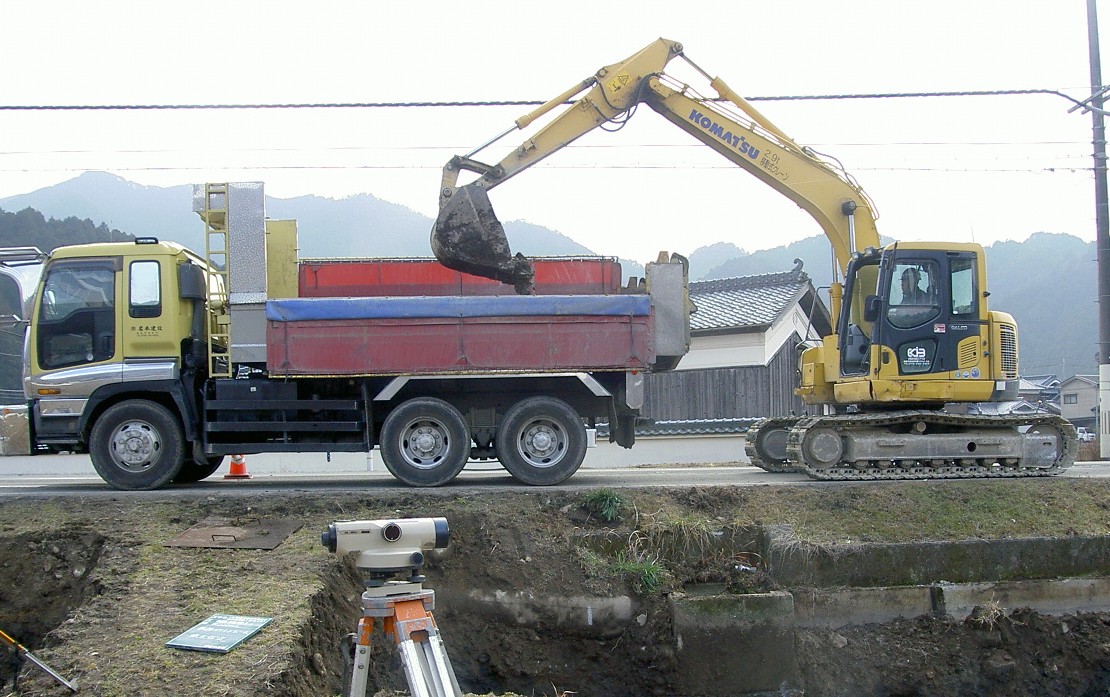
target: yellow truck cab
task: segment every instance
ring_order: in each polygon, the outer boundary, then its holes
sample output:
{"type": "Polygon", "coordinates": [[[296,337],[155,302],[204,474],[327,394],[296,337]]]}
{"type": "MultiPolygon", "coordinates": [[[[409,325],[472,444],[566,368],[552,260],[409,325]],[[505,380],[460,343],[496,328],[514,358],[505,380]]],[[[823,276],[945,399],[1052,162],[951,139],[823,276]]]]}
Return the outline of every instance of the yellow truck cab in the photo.
{"type": "Polygon", "coordinates": [[[31,404],[35,441],[64,450],[87,441],[87,430],[118,391],[132,393],[151,382],[150,399],[189,404],[182,392],[181,372],[204,356],[205,326],[205,263],[178,244],[147,237],[124,243],[91,244],[59,248],[48,257],[34,305],[25,360],[25,392],[31,404]]]}

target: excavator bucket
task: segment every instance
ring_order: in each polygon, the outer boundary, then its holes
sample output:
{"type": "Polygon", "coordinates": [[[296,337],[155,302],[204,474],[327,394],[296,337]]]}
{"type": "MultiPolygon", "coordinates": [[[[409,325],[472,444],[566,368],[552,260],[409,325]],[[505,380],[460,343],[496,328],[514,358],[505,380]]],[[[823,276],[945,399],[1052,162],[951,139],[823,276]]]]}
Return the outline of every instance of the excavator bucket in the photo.
{"type": "Polygon", "coordinates": [[[518,294],[531,294],[534,288],[533,283],[534,271],[531,262],[519,253],[513,256],[503,227],[497,218],[484,188],[471,184],[460,187],[441,208],[431,236],[431,245],[434,255],[443,265],[455,270],[500,281],[514,286],[518,294]]]}

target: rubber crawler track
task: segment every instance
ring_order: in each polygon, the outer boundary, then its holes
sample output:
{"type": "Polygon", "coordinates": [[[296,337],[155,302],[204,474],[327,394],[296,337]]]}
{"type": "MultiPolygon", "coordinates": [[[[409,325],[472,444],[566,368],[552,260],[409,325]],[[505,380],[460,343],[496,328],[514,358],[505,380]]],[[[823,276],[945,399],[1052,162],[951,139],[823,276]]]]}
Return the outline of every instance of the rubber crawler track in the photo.
{"type": "Polygon", "coordinates": [[[751,464],[766,471],[774,473],[791,473],[801,471],[799,467],[792,464],[787,460],[773,459],[766,453],[760,452],[757,446],[760,431],[781,428],[792,429],[796,423],[806,417],[789,416],[785,417],[770,417],[759,420],[749,428],[745,437],[745,452],[751,461],[751,464]]]}
{"type": "Polygon", "coordinates": [[[984,416],[960,415],[929,411],[904,411],[876,414],[851,414],[828,416],[802,417],[791,431],[788,439],[787,450],[792,465],[812,478],[820,480],[888,480],[980,478],[1049,476],[1061,473],[1074,463],[1078,450],[1078,440],[1074,426],[1060,417],[1052,415],[1034,416],[984,416]],[[937,465],[934,458],[884,467],[854,467],[849,462],[839,467],[814,467],[802,460],[801,446],[808,430],[819,427],[831,427],[849,438],[855,429],[889,427],[923,421],[927,425],[1010,430],[1025,426],[1050,425],[1064,435],[1064,446],[1056,462],[1048,467],[1024,467],[1020,464],[1004,466],[981,459],[972,464],[960,461],[968,459],[966,452],[937,465]]]}

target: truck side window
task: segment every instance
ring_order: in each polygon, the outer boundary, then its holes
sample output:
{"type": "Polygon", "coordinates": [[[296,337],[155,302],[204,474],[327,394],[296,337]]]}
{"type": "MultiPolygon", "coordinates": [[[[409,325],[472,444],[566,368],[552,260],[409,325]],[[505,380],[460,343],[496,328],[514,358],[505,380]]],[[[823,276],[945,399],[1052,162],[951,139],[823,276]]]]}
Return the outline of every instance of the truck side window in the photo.
{"type": "Polygon", "coordinates": [[[974,258],[953,258],[951,264],[951,286],[952,312],[953,316],[977,315],[977,289],[976,266],[974,258]]]}
{"type": "Polygon", "coordinates": [[[148,260],[131,262],[130,270],[129,316],[133,318],[153,318],[161,315],[160,265],[158,261],[148,260]]]}
{"type": "Polygon", "coordinates": [[[49,369],[107,360],[115,354],[115,272],[111,264],[94,262],[71,264],[60,264],[49,269],[43,287],[37,334],[38,361],[42,368],[49,369]]]}

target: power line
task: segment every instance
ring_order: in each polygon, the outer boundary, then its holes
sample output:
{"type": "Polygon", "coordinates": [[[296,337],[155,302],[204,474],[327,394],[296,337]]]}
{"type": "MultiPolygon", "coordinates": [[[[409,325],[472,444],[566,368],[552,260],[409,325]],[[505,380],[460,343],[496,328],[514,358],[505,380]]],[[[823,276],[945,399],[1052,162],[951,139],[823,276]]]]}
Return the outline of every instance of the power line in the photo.
{"type": "MultiPolygon", "coordinates": [[[[178,104],[132,104],[98,105],[94,104],[48,105],[0,105],[0,111],[149,111],[172,110],[246,110],[420,108],[519,106],[539,106],[546,102],[527,100],[486,100],[482,101],[417,101],[395,102],[322,102],[308,103],[178,104]]],[[[921,92],[760,96],[745,98],[751,101],[815,101],[914,98],[998,96],[1049,95],[1061,97],[1079,106],[1081,102],[1060,91],[1051,89],[1010,89],[1006,90],[977,90],[921,92]]]]}
{"type": "MultiPolygon", "coordinates": [[[[960,173],[1090,173],[1093,167],[1061,166],[1039,167],[992,167],[970,168],[906,166],[902,167],[863,166],[855,167],[853,171],[929,172],[960,173]]],[[[350,165],[289,165],[248,164],[244,165],[222,165],[218,168],[224,170],[329,171],[356,170],[441,170],[441,165],[392,165],[372,164],[350,165]]],[[[569,165],[541,163],[535,169],[561,170],[709,170],[736,171],[734,167],[723,165],[694,164],[684,165],[663,164],[569,165]]],[[[114,166],[103,168],[115,172],[201,172],[213,170],[213,166],[114,166]]],[[[82,167],[24,167],[8,168],[0,167],[0,173],[53,172],[65,173],[95,171],[101,169],[82,167]]]]}
{"type": "MultiPolygon", "coordinates": [[[[961,147],[980,146],[984,147],[1089,146],[1089,141],[1082,140],[1072,141],[1062,140],[1058,141],[1029,140],[1025,141],[911,141],[810,143],[812,147],[834,147],[838,148],[859,147],[961,147]]],[[[343,146],[311,147],[245,147],[217,148],[222,153],[247,153],[360,152],[383,151],[389,152],[438,151],[456,152],[470,146],[457,144],[451,145],[343,146]]],[[[196,153],[196,148],[154,149],[110,149],[8,150],[0,150],[0,156],[33,155],[141,154],[167,154],[196,153]]],[[[699,150],[705,147],[699,143],[643,143],[625,144],[575,143],[570,146],[576,151],[593,150],[670,149],[699,150]]],[[[1088,151],[1075,155],[1057,155],[1064,158],[1079,157],[1090,158],[1088,151]]]]}

